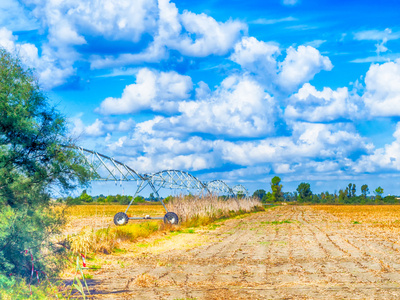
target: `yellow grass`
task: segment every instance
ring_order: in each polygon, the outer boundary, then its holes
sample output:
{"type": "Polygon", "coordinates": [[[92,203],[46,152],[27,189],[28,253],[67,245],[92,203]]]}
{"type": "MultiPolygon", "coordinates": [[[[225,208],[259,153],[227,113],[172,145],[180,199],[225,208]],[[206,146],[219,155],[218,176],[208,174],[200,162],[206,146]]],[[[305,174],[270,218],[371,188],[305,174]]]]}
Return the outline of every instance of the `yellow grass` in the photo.
{"type": "MultiPolygon", "coordinates": [[[[97,252],[110,253],[120,243],[126,241],[133,242],[142,237],[147,237],[155,231],[172,229],[173,227],[164,225],[162,221],[130,221],[126,226],[114,226],[112,219],[117,212],[125,211],[127,205],[81,205],[66,208],[65,213],[67,217],[68,221],[65,234],[74,253],[84,253],[97,252]]],[[[230,217],[258,210],[264,210],[259,200],[253,199],[237,199],[219,200],[218,197],[211,196],[202,198],[196,197],[185,197],[181,196],[173,199],[168,205],[168,210],[177,213],[184,227],[205,225],[223,217],[230,217]]],[[[133,205],[128,211],[128,216],[142,217],[149,215],[153,217],[158,216],[162,216],[166,213],[162,205],[133,205]]]]}
{"type": "Polygon", "coordinates": [[[69,242],[72,251],[77,254],[95,252],[110,253],[115,248],[117,244],[123,241],[134,241],[140,237],[147,237],[154,232],[159,230],[162,222],[156,221],[149,221],[151,222],[133,223],[124,226],[116,227],[110,227],[98,230],[91,228],[85,228],[77,234],[68,236],[67,238],[69,242]]]}
{"type": "Polygon", "coordinates": [[[221,200],[216,196],[195,197],[182,196],[173,198],[171,202],[167,204],[168,210],[176,213],[185,227],[193,226],[206,225],[220,218],[230,217],[249,212],[260,210],[264,210],[262,207],[262,203],[257,199],[253,198],[247,199],[236,199],[232,198],[225,200],[221,200]]]}
{"type": "MultiPolygon", "coordinates": [[[[113,217],[116,213],[121,212],[125,212],[127,205],[77,205],[66,208],[65,213],[67,217],[76,218],[89,217],[96,216],[109,217],[113,217]]],[[[162,205],[132,205],[127,212],[128,216],[135,216],[142,217],[146,215],[155,216],[161,216],[165,214],[165,210],[162,205]]]]}
{"type": "Polygon", "coordinates": [[[362,205],[345,205],[341,206],[329,205],[323,206],[313,206],[313,208],[324,211],[330,213],[334,215],[344,222],[349,222],[355,224],[368,224],[369,226],[376,227],[383,229],[395,230],[400,230],[400,205],[362,205]]]}

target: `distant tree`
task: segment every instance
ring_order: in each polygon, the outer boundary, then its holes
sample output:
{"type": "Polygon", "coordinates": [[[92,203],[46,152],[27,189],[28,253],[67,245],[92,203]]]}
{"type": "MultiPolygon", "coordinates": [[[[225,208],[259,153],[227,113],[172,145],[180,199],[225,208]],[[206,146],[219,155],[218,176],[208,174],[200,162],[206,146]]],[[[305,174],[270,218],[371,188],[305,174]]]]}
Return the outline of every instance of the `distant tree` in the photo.
{"type": "Polygon", "coordinates": [[[290,202],[296,201],[298,196],[297,193],[298,192],[285,192],[284,191],[283,196],[285,200],[285,201],[290,202]]]}
{"type": "Polygon", "coordinates": [[[368,193],[369,193],[369,189],[367,184],[365,184],[361,186],[361,192],[364,198],[366,198],[368,193]]]}
{"type": "Polygon", "coordinates": [[[382,195],[384,192],[383,188],[379,186],[379,187],[375,189],[374,194],[376,195],[375,199],[375,203],[378,204],[380,200],[381,202],[382,198],[382,195]]]}
{"type": "Polygon", "coordinates": [[[300,183],[296,190],[297,190],[298,194],[298,199],[300,202],[304,202],[311,201],[312,197],[312,192],[309,183],[301,182],[303,183],[300,183]]]}
{"type": "Polygon", "coordinates": [[[356,192],[356,185],[351,183],[349,183],[348,188],[348,198],[355,197],[356,195],[355,196],[356,192]]]}
{"type": "Polygon", "coordinates": [[[103,196],[99,196],[97,199],[97,202],[100,203],[104,203],[106,200],[103,196]]]}
{"type": "Polygon", "coordinates": [[[154,193],[150,193],[149,197],[149,201],[156,201],[156,199],[154,195],[154,193]]]}
{"type": "Polygon", "coordinates": [[[109,203],[116,202],[116,196],[110,195],[109,194],[106,198],[106,202],[109,203]]]}
{"type": "Polygon", "coordinates": [[[172,202],[173,197],[174,196],[170,195],[168,196],[164,199],[163,200],[164,203],[166,204],[170,202],[171,200],[172,202]]]}
{"type": "Polygon", "coordinates": [[[347,198],[348,194],[348,188],[344,189],[346,190],[341,189],[339,190],[338,201],[339,204],[344,204],[347,198]]]}
{"type": "Polygon", "coordinates": [[[258,190],[257,190],[254,192],[252,197],[255,198],[259,198],[261,201],[266,194],[266,191],[264,189],[260,189],[258,190]]]}
{"type": "Polygon", "coordinates": [[[79,198],[80,198],[80,200],[84,203],[89,203],[93,202],[93,198],[89,195],[88,195],[86,190],[87,189],[83,190],[79,198]]]}
{"type": "Polygon", "coordinates": [[[389,195],[383,198],[383,202],[389,204],[397,204],[398,202],[395,196],[389,195]]]}
{"type": "Polygon", "coordinates": [[[263,203],[273,203],[274,201],[273,194],[270,192],[269,192],[265,195],[264,196],[262,200],[263,203]]]}
{"type": "Polygon", "coordinates": [[[143,203],[145,202],[145,198],[142,196],[139,195],[134,198],[134,203],[143,203]]]}
{"type": "Polygon", "coordinates": [[[125,205],[129,204],[133,197],[132,196],[122,195],[124,196],[117,195],[117,201],[120,203],[118,204],[125,205]]]}
{"type": "Polygon", "coordinates": [[[272,178],[271,182],[272,198],[273,202],[279,202],[284,201],[284,199],[282,191],[282,187],[284,187],[280,184],[281,180],[280,177],[276,176],[272,178]]]}

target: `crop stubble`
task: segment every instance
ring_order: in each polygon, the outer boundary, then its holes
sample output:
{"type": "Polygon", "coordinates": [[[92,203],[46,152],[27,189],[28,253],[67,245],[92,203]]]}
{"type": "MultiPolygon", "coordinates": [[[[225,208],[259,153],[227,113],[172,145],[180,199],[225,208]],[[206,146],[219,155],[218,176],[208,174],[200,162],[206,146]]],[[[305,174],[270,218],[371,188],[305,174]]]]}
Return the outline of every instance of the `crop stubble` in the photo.
{"type": "MultiPolygon", "coordinates": [[[[342,298],[355,299],[398,299],[400,295],[400,247],[398,243],[398,228],[392,226],[400,216],[400,210],[396,207],[378,213],[377,209],[364,212],[362,207],[353,207],[353,215],[349,208],[344,208],[345,212],[336,207],[282,206],[260,213],[252,214],[244,218],[228,220],[220,227],[214,230],[207,230],[171,236],[164,243],[177,243],[181,239],[201,241],[191,247],[168,249],[155,252],[150,246],[141,252],[128,252],[123,255],[103,257],[108,260],[107,266],[95,273],[90,283],[94,298],[107,299],[173,299],[186,298],[209,299],[320,299],[342,298]],[[123,269],[117,261],[124,261],[123,269]],[[383,223],[379,225],[379,213],[383,223]]],[[[157,244],[159,250],[162,241],[157,244]]]]}

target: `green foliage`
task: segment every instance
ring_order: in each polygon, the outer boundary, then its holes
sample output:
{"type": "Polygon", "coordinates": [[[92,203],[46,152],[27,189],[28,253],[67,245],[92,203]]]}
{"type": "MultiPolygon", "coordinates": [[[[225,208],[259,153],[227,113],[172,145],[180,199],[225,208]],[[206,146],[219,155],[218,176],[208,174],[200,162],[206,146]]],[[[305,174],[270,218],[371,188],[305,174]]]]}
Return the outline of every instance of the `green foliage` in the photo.
{"type": "Polygon", "coordinates": [[[170,202],[171,200],[172,202],[173,197],[174,196],[170,195],[168,196],[164,199],[163,200],[164,204],[166,204],[170,202]]]}
{"type": "Polygon", "coordinates": [[[53,297],[51,298],[56,298],[59,293],[55,287],[51,285],[51,283],[43,277],[43,280],[41,280],[40,284],[28,286],[30,285],[22,278],[11,276],[0,275],[0,299],[5,300],[23,300],[27,299],[38,300],[42,300],[49,299],[51,294],[53,297]]]}
{"type": "Polygon", "coordinates": [[[134,199],[134,203],[144,203],[145,202],[145,198],[139,195],[140,196],[136,196],[134,199]]]}
{"type": "Polygon", "coordinates": [[[78,154],[72,149],[62,147],[71,143],[67,137],[67,128],[65,119],[53,108],[49,106],[44,95],[40,90],[32,72],[24,69],[19,61],[4,50],[0,50],[0,220],[0,273],[29,278],[31,273],[31,257],[24,254],[24,250],[30,249],[34,259],[35,270],[41,270],[49,275],[57,273],[62,265],[60,258],[63,254],[63,248],[54,246],[50,240],[53,234],[58,233],[63,221],[62,216],[53,213],[49,190],[56,188],[62,192],[66,192],[80,185],[86,184],[91,175],[83,157],[78,154]]]}
{"type": "Polygon", "coordinates": [[[253,198],[257,198],[261,200],[262,200],[266,194],[266,191],[263,189],[258,189],[260,190],[256,190],[253,194],[252,196],[253,198]]]}
{"type": "Polygon", "coordinates": [[[300,183],[296,190],[297,190],[298,194],[298,201],[301,202],[307,202],[312,200],[312,192],[309,183],[301,182],[303,183],[300,183]]]}
{"type": "Polygon", "coordinates": [[[284,201],[283,193],[282,192],[282,187],[284,187],[280,184],[281,180],[278,176],[276,176],[272,178],[271,182],[272,198],[272,202],[280,202],[284,201]]]}
{"type": "Polygon", "coordinates": [[[368,193],[369,193],[369,189],[367,184],[365,184],[361,186],[361,192],[364,198],[366,198],[368,193]]]}
{"type": "Polygon", "coordinates": [[[89,195],[87,193],[86,188],[81,194],[79,198],[80,198],[81,202],[88,203],[89,203],[93,202],[93,198],[89,195]]]}

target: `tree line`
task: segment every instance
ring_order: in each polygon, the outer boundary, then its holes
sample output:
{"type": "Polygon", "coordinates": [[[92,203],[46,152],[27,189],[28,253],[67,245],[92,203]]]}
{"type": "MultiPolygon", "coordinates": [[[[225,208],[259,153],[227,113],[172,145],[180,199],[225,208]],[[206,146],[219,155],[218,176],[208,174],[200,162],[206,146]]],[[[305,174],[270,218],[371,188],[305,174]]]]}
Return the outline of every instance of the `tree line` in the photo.
{"type": "MultiPolygon", "coordinates": [[[[96,204],[113,204],[128,205],[132,200],[132,205],[142,204],[146,202],[156,202],[158,199],[151,192],[148,198],[138,195],[134,198],[130,195],[119,195],[121,194],[113,195],[108,195],[106,196],[102,194],[96,196],[92,196],[88,194],[86,188],[79,196],[75,197],[70,196],[57,199],[57,202],[62,203],[69,205],[73,205],[96,204]]],[[[163,199],[164,203],[167,203],[173,196],[169,196],[163,199]]]]}
{"type": "Polygon", "coordinates": [[[253,194],[253,197],[257,197],[264,203],[291,202],[321,204],[399,204],[399,198],[395,196],[389,195],[383,198],[384,189],[380,186],[375,189],[371,195],[368,184],[363,184],[361,187],[361,193],[357,195],[356,184],[350,182],[347,186],[332,194],[327,191],[315,195],[311,190],[310,184],[305,182],[300,183],[295,192],[283,192],[283,186],[281,183],[281,177],[276,176],[271,179],[270,185],[271,191],[267,192],[263,189],[256,190],[253,194]]]}

